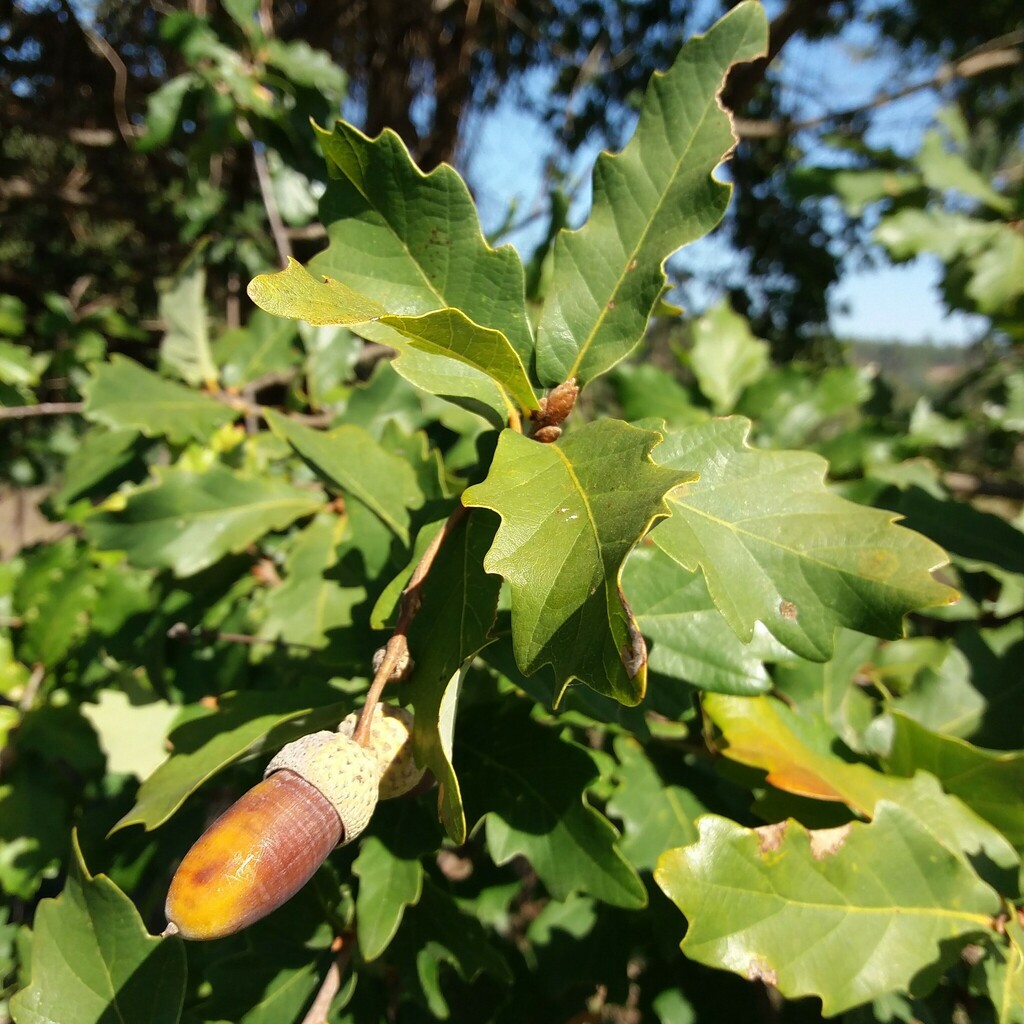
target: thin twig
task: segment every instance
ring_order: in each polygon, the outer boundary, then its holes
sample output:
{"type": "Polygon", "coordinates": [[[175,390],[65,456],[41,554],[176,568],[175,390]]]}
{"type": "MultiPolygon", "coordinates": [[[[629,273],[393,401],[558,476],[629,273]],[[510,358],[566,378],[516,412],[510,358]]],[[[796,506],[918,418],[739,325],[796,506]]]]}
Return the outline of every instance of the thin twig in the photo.
{"type": "Polygon", "coordinates": [[[371,722],[375,708],[387,683],[402,676],[409,663],[407,636],[409,628],[421,605],[422,599],[420,591],[445,541],[469,511],[460,503],[453,511],[441,529],[432,540],[419,561],[401,595],[398,620],[393,633],[384,649],[384,655],[377,668],[353,735],[355,741],[364,746],[369,742],[371,722]]]}
{"type": "Polygon", "coordinates": [[[18,703],[18,707],[21,712],[27,712],[32,708],[46,674],[45,666],[40,662],[34,665],[18,703]]]}
{"type": "Polygon", "coordinates": [[[84,408],[84,402],[54,402],[26,406],[0,407],[0,420],[9,419],[18,419],[68,414],[81,414],[84,408]]]}
{"type": "Polygon", "coordinates": [[[312,1004],[302,1020],[302,1024],[327,1024],[329,1010],[332,1002],[340,990],[344,975],[353,954],[354,942],[351,936],[340,936],[341,945],[326,973],[320,988],[312,1004]]]}
{"type": "Polygon", "coordinates": [[[185,622],[176,622],[165,632],[168,639],[184,642],[199,642],[209,643],[219,641],[249,646],[265,645],[273,647],[283,647],[314,651],[321,650],[314,645],[280,639],[272,639],[251,635],[220,631],[201,627],[189,627],[185,622]]]}
{"type": "Polygon", "coordinates": [[[70,3],[65,6],[76,18],[78,25],[93,49],[106,60],[114,72],[115,79],[113,93],[115,115],[119,132],[126,144],[131,145],[133,138],[139,134],[139,128],[131,122],[127,109],[127,94],[128,74],[126,66],[120,56],[106,40],[76,16],[70,3]]]}
{"type": "Polygon", "coordinates": [[[880,93],[865,103],[839,111],[800,121],[734,119],[734,129],[739,136],[745,138],[766,138],[818,128],[833,122],[847,120],[857,115],[898,101],[923,90],[943,87],[958,78],[969,78],[994,70],[1020,64],[1024,59],[1020,49],[1004,48],[973,53],[954,63],[945,65],[929,79],[889,92],[880,93]]]}
{"type": "Polygon", "coordinates": [[[289,235],[283,221],[274,195],[270,173],[265,151],[257,142],[249,125],[244,119],[239,118],[236,123],[241,134],[251,145],[254,166],[263,204],[275,243],[281,266],[285,266],[292,255],[292,250],[289,235]]]}

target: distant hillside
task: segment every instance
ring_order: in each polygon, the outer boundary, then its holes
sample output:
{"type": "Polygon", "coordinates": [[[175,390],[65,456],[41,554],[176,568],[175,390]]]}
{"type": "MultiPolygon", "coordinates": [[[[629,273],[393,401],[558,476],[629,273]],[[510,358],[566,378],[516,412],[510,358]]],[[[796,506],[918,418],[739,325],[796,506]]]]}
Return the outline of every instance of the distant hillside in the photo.
{"type": "Polygon", "coordinates": [[[843,345],[851,362],[860,366],[876,364],[899,398],[911,405],[920,395],[931,396],[945,389],[948,385],[976,363],[978,355],[972,348],[927,344],[910,344],[901,342],[844,340],[843,345]]]}

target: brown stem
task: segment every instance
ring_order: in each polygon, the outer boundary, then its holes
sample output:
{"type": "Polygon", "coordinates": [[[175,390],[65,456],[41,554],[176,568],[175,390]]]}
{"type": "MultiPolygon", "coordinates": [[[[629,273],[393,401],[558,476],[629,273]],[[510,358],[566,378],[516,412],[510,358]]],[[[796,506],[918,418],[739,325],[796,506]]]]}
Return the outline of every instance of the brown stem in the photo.
{"type": "Polygon", "coordinates": [[[387,683],[402,676],[409,663],[407,636],[409,628],[421,605],[420,588],[427,577],[445,541],[469,511],[466,507],[459,503],[422,555],[401,595],[398,620],[393,633],[385,646],[383,658],[377,668],[353,735],[354,741],[364,746],[369,744],[372,716],[387,683]]]}
{"type": "Polygon", "coordinates": [[[33,667],[31,674],[25,685],[24,690],[18,702],[19,711],[26,712],[32,708],[46,673],[45,666],[41,663],[36,663],[33,667]]]}
{"type": "Polygon", "coordinates": [[[921,91],[940,88],[959,78],[966,79],[994,70],[1019,65],[1024,59],[1021,50],[1010,47],[987,50],[982,48],[954,63],[945,65],[931,78],[888,92],[882,92],[863,104],[802,121],[790,122],[779,120],[754,120],[735,118],[733,123],[736,133],[743,138],[766,138],[818,128],[834,122],[847,120],[855,115],[888,105],[921,91]]]}
{"type": "Polygon", "coordinates": [[[265,645],[275,647],[285,647],[313,651],[320,649],[312,645],[298,642],[264,638],[251,635],[219,631],[200,627],[190,628],[185,622],[176,622],[165,632],[168,639],[184,642],[201,641],[205,643],[220,641],[250,646],[265,645]]]}
{"type": "Polygon", "coordinates": [[[334,959],[327,971],[318,993],[306,1014],[303,1018],[301,1024],[327,1024],[330,1006],[340,989],[344,974],[352,957],[354,944],[351,936],[339,936],[340,947],[337,951],[334,959]]]}
{"type": "Polygon", "coordinates": [[[285,225],[282,219],[274,194],[265,151],[258,144],[248,123],[239,117],[237,124],[239,131],[250,144],[258,183],[263,204],[275,243],[280,263],[284,267],[292,255],[291,242],[285,225]]]}
{"type": "Polygon", "coordinates": [[[84,402],[54,402],[34,405],[9,407],[0,408],[0,420],[9,419],[20,419],[34,417],[68,414],[80,414],[84,408],[84,402]]]}

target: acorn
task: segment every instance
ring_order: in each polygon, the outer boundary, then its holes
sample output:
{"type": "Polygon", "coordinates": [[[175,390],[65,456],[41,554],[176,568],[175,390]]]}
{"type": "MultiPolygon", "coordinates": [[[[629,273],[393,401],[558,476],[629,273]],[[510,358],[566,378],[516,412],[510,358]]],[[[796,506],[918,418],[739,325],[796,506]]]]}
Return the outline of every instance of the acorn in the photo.
{"type": "Polygon", "coordinates": [[[168,927],[164,934],[179,934],[188,939],[205,940],[230,935],[266,916],[294,895],[311,877],[334,848],[354,841],[366,828],[377,802],[380,770],[376,756],[339,732],[322,731],[301,738],[283,748],[267,767],[264,780],[246,793],[210,826],[187,853],[172,880],[165,905],[168,927]]]}
{"type": "MultiPolygon", "coordinates": [[[[371,718],[368,749],[377,759],[380,771],[378,799],[385,800],[402,796],[416,788],[424,778],[425,770],[417,766],[413,755],[412,736],[414,719],[412,714],[399,706],[381,703],[375,707],[371,718]]],[[[340,725],[338,732],[352,738],[359,716],[355,713],[346,717],[340,725]]]]}

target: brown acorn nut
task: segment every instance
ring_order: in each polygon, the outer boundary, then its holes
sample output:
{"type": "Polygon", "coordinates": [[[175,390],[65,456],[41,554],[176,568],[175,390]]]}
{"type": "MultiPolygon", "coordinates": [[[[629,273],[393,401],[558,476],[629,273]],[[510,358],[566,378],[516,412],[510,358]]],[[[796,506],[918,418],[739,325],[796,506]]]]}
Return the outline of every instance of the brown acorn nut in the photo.
{"type": "MultiPolygon", "coordinates": [[[[375,707],[371,721],[368,749],[377,759],[381,771],[378,798],[384,800],[404,795],[419,785],[426,771],[416,765],[412,747],[413,715],[408,711],[395,705],[381,703],[375,707]]],[[[351,714],[343,720],[338,731],[343,735],[352,737],[358,721],[358,714],[351,714]]]]}
{"type": "Polygon", "coordinates": [[[294,895],[307,882],[335,846],[353,841],[366,828],[376,804],[379,769],[375,757],[351,740],[334,732],[326,731],[306,736],[283,748],[267,767],[264,781],[250,790],[212,824],[187,853],[172,880],[166,902],[167,934],[179,933],[186,939],[213,939],[233,934],[270,913],[294,895]]]}

